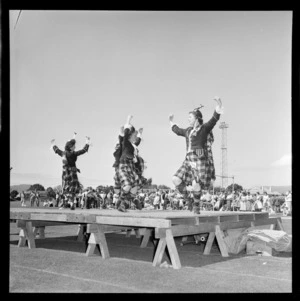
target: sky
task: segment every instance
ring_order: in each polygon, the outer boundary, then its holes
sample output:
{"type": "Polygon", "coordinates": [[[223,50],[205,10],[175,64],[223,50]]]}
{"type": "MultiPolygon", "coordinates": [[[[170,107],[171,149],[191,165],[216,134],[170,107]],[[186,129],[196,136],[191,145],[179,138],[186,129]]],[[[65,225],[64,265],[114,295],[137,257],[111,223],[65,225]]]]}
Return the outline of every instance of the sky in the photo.
{"type": "MultiPolygon", "coordinates": [[[[113,152],[118,139],[119,130],[129,114],[133,116],[132,123],[136,128],[143,128],[143,139],[139,147],[140,153],[146,162],[145,176],[155,184],[173,187],[172,177],[184,160],[186,151],[185,140],[171,131],[168,116],[174,113],[174,121],[182,128],[188,128],[188,113],[202,103],[204,123],[211,118],[216,104],[213,97],[220,96],[224,107],[224,113],[213,130],[215,141],[212,148],[217,176],[221,174],[221,152],[222,131],[219,127],[221,122],[227,123],[227,175],[234,178],[234,182],[247,188],[259,185],[291,185],[291,71],[292,11],[71,11],[23,10],[15,27],[19,10],[10,10],[10,147],[11,185],[39,183],[47,187],[61,184],[62,163],[60,158],[50,147],[50,139],[55,139],[57,146],[63,150],[66,141],[72,138],[73,132],[77,132],[77,150],[85,145],[85,136],[91,137],[92,145],[87,153],[78,158],[77,166],[80,170],[79,179],[84,186],[114,185],[113,152]]],[[[227,178],[228,185],[232,183],[232,178],[227,178]]],[[[221,185],[218,176],[215,185],[221,185]]]]}

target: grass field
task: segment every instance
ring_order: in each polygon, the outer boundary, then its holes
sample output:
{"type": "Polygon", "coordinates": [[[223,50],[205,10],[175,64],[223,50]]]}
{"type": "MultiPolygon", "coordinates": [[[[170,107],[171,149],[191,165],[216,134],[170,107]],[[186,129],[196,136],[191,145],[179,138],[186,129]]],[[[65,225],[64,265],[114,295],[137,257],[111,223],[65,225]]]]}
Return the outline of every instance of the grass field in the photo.
{"type": "MultiPolygon", "coordinates": [[[[227,258],[221,257],[217,244],[214,244],[210,255],[203,255],[204,244],[188,244],[180,247],[180,238],[175,239],[182,267],[179,271],[172,268],[160,268],[152,266],[154,251],[154,245],[150,241],[147,247],[143,249],[139,247],[140,241],[135,236],[127,237],[122,234],[106,234],[108,246],[111,258],[104,261],[101,257],[98,249],[92,257],[85,256],[86,243],[76,241],[77,225],[48,227],[45,231],[46,239],[36,239],[36,249],[17,248],[19,230],[14,223],[10,223],[10,273],[9,292],[42,292],[115,293],[208,293],[215,292],[219,293],[234,292],[292,292],[292,253],[280,253],[274,257],[248,255],[244,252],[238,255],[231,255],[227,258]]],[[[283,225],[287,233],[291,233],[291,217],[282,218],[283,225]]],[[[19,202],[11,202],[12,207],[19,206],[19,202]]],[[[170,262],[166,254],[162,262],[170,262]]]]}

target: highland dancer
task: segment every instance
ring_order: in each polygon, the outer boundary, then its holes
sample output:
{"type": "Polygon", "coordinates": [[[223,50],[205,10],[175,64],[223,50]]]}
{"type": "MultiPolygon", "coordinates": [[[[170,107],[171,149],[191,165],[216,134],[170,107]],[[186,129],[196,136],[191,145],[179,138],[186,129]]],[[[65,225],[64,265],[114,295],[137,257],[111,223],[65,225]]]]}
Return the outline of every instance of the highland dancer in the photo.
{"type": "Polygon", "coordinates": [[[75,209],[76,198],[76,194],[80,192],[81,188],[81,184],[79,182],[77,174],[80,170],[76,166],[77,157],[87,152],[89,148],[91,142],[89,137],[86,137],[86,143],[84,147],[80,151],[75,151],[76,143],[76,133],[74,133],[73,139],[68,141],[65,146],[65,151],[61,151],[55,144],[55,139],[51,140],[51,144],[54,151],[56,153],[63,158],[62,163],[63,163],[62,182],[62,186],[63,194],[69,198],[69,201],[71,210],[75,209]]]}
{"type": "Polygon", "coordinates": [[[190,186],[193,196],[193,205],[192,209],[195,214],[200,214],[200,204],[201,190],[209,188],[211,181],[215,179],[215,172],[212,153],[211,150],[211,144],[213,140],[212,130],[223,113],[222,103],[220,98],[215,98],[217,105],[213,114],[213,116],[208,122],[204,123],[203,122],[202,114],[200,110],[202,106],[195,109],[189,113],[188,119],[190,126],[186,129],[179,128],[173,121],[174,116],[170,114],[169,119],[172,131],[178,135],[186,138],[186,149],[187,151],[185,159],[181,167],[177,171],[173,177],[172,180],[177,189],[187,201],[188,196],[187,186],[190,186]]]}
{"type": "Polygon", "coordinates": [[[132,116],[128,116],[126,125],[122,128],[119,137],[119,142],[114,153],[115,161],[113,167],[115,167],[115,174],[114,178],[115,182],[115,186],[114,190],[116,194],[120,194],[120,197],[116,204],[116,207],[119,211],[126,212],[132,201],[138,209],[143,209],[137,198],[138,189],[147,181],[142,175],[144,168],[144,161],[139,155],[137,146],[140,144],[143,130],[141,127],[138,132],[131,124],[132,116]]]}

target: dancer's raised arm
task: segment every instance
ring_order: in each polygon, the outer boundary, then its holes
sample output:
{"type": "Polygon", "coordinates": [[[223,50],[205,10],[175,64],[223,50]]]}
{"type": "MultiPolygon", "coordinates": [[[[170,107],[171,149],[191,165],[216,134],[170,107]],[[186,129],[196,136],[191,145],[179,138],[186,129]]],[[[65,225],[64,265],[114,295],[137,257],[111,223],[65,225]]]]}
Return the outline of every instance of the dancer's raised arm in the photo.
{"type": "Polygon", "coordinates": [[[210,132],[216,124],[219,119],[220,119],[220,115],[223,114],[224,110],[221,99],[219,97],[215,97],[214,100],[217,103],[212,117],[209,121],[204,124],[203,125],[208,133],[209,132],[210,132]]]}
{"type": "Polygon", "coordinates": [[[63,151],[60,150],[55,144],[55,139],[52,139],[51,142],[51,146],[55,153],[56,153],[60,156],[62,157],[63,155],[63,151]]]}
{"type": "Polygon", "coordinates": [[[88,152],[89,147],[91,143],[90,137],[87,137],[86,135],[86,143],[84,147],[80,150],[75,152],[76,156],[79,156],[87,152],[88,152]]]}
{"type": "Polygon", "coordinates": [[[169,120],[171,127],[172,131],[179,136],[181,136],[185,137],[187,130],[188,129],[183,129],[178,127],[178,125],[173,122],[174,118],[174,115],[172,114],[169,115],[169,120]]]}
{"type": "Polygon", "coordinates": [[[143,128],[140,128],[138,131],[136,141],[133,143],[137,146],[139,146],[139,145],[141,141],[141,137],[143,132],[143,128]]]}

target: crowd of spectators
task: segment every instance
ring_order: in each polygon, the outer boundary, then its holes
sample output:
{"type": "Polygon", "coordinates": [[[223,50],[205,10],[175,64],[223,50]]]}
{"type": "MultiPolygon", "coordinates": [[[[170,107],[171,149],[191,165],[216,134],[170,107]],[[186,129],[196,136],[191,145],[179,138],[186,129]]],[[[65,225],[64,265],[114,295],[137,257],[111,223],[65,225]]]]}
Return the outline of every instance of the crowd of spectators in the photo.
{"type": "MultiPolygon", "coordinates": [[[[261,193],[257,192],[253,193],[245,190],[230,192],[225,191],[214,193],[211,191],[203,191],[200,203],[200,210],[205,211],[209,210],[216,211],[267,212],[271,213],[292,212],[291,197],[291,192],[289,191],[284,195],[278,196],[268,192],[261,193]]],[[[188,210],[192,208],[193,196],[191,191],[187,199],[184,199],[180,193],[173,189],[157,189],[155,190],[142,190],[138,193],[136,198],[139,202],[140,206],[143,210],[188,210]]],[[[114,193],[112,189],[107,192],[98,188],[96,189],[89,187],[82,190],[76,197],[76,207],[84,209],[115,209],[120,196],[114,193]]],[[[70,206],[67,195],[57,192],[55,198],[49,198],[43,201],[43,207],[51,207],[66,208],[70,206]]],[[[130,205],[130,209],[137,209],[133,201],[130,205]]]]}

